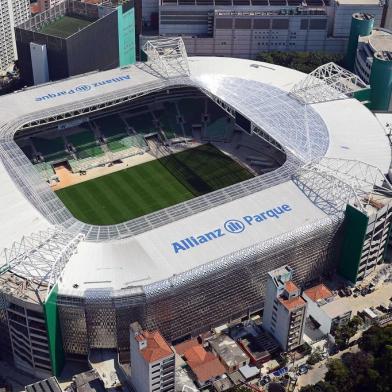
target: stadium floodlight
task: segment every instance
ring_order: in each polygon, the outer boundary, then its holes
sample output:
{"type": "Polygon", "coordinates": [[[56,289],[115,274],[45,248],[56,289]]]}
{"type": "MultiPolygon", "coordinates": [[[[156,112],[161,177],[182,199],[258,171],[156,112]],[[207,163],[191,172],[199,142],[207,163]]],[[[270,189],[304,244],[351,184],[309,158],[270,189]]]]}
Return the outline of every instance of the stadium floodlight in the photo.
{"type": "Polygon", "coordinates": [[[361,80],[358,76],[332,62],[331,62],[318,67],[305,78],[298,83],[294,85],[289,94],[304,104],[309,104],[341,99],[345,99],[357,91],[367,87],[366,83],[361,80]]]}
{"type": "Polygon", "coordinates": [[[64,267],[71,256],[76,250],[78,243],[85,237],[81,234],[72,234],[58,228],[50,229],[29,235],[31,236],[24,236],[20,241],[14,242],[10,248],[4,249],[0,255],[0,260],[5,260],[5,264],[1,271],[8,270],[29,280],[46,283],[48,287],[56,282],[64,267]]]}
{"type": "Polygon", "coordinates": [[[162,76],[166,78],[185,76],[189,76],[190,73],[185,46],[182,38],[178,37],[176,38],[170,38],[156,39],[147,41],[143,47],[143,51],[147,54],[149,65],[162,76]]]}
{"type": "Polygon", "coordinates": [[[347,204],[353,205],[364,213],[367,207],[376,201],[376,195],[392,197],[392,185],[384,175],[379,168],[361,161],[336,158],[328,158],[324,157],[318,163],[311,163],[304,166],[293,176],[293,180],[297,185],[317,206],[330,215],[334,215],[343,212],[347,204]]]}

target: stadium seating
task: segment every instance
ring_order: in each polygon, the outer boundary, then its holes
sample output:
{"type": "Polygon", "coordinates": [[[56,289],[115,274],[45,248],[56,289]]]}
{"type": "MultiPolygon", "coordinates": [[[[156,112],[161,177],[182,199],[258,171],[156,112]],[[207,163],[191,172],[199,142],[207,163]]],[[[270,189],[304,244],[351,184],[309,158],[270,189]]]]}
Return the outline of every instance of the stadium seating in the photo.
{"type": "Polygon", "coordinates": [[[135,130],[135,132],[142,134],[149,134],[156,131],[156,130],[153,124],[153,118],[150,112],[144,112],[146,113],[139,114],[125,119],[126,123],[135,130]]]}
{"type": "Polygon", "coordinates": [[[96,120],[95,119],[95,123],[98,127],[101,133],[107,140],[114,139],[120,139],[127,135],[127,130],[125,125],[123,121],[119,115],[111,115],[109,116],[103,117],[96,120]]]}
{"type": "Polygon", "coordinates": [[[227,116],[226,112],[218,105],[215,103],[211,101],[208,101],[207,107],[207,111],[209,119],[208,121],[209,123],[213,123],[224,116],[227,116]]]}
{"type": "Polygon", "coordinates": [[[202,124],[202,116],[205,112],[205,99],[201,98],[196,99],[183,99],[178,102],[178,107],[181,114],[184,120],[184,130],[186,136],[192,137],[192,125],[197,124],[202,124]]]}
{"type": "Polygon", "coordinates": [[[107,143],[108,149],[112,152],[116,152],[125,150],[130,149],[138,149],[147,147],[147,145],[142,136],[138,135],[131,135],[133,136],[128,136],[120,140],[115,140],[107,143]]]}
{"type": "Polygon", "coordinates": [[[104,154],[100,146],[98,146],[94,134],[89,130],[85,129],[80,132],[76,133],[67,136],[67,141],[73,145],[76,150],[76,154],[79,159],[84,159],[90,157],[94,157],[99,156],[104,154]]]}
{"type": "Polygon", "coordinates": [[[34,166],[39,173],[44,179],[46,181],[50,180],[50,179],[55,173],[51,164],[46,162],[42,162],[42,163],[35,164],[34,166]]]}
{"type": "Polygon", "coordinates": [[[170,139],[178,137],[184,137],[181,126],[177,121],[177,109],[175,103],[171,102],[166,102],[164,105],[164,109],[159,110],[155,110],[154,113],[158,120],[160,124],[161,130],[165,133],[166,138],[170,139]]]}
{"type": "Polygon", "coordinates": [[[31,140],[35,147],[36,151],[42,155],[46,161],[50,161],[52,162],[64,160],[68,159],[69,153],[65,149],[65,145],[64,141],[62,137],[49,138],[39,137],[36,136],[31,138],[31,140]]]}
{"type": "Polygon", "coordinates": [[[32,161],[34,157],[34,152],[32,146],[28,144],[25,145],[20,147],[23,152],[30,161],[32,161]]]}

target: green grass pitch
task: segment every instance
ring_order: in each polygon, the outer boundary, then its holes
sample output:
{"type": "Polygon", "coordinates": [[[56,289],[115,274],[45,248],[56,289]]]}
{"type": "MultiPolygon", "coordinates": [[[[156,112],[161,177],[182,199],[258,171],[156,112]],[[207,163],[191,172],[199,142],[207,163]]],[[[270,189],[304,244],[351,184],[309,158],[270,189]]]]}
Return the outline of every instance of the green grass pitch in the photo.
{"type": "Polygon", "coordinates": [[[249,171],[211,145],[207,144],[139,165],[62,189],[56,192],[65,205],[77,219],[90,224],[101,225],[117,224],[176,204],[253,177],[249,171]]]}
{"type": "Polygon", "coordinates": [[[46,34],[62,38],[66,38],[77,32],[81,29],[92,23],[92,22],[81,19],[73,17],[68,16],[64,16],[46,25],[41,28],[40,32],[46,34]]]}

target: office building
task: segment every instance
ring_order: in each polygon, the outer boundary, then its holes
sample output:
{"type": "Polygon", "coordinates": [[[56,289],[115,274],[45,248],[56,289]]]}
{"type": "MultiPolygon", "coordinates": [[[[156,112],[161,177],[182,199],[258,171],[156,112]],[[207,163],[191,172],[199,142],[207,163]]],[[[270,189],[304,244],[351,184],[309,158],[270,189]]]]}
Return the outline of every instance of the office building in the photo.
{"type": "Polygon", "coordinates": [[[268,273],[266,288],[265,306],[263,316],[263,327],[274,336],[284,351],[290,351],[302,344],[303,331],[306,315],[306,303],[300,295],[300,289],[292,282],[293,274],[292,269],[286,265],[268,273]]]}
{"type": "Polygon", "coordinates": [[[162,336],[159,331],[146,331],[142,329],[139,323],[136,322],[131,324],[130,331],[131,382],[137,392],[151,392],[156,391],[167,392],[175,390],[175,354],[166,341],[162,336]]]}
{"type": "Polygon", "coordinates": [[[143,4],[143,42],[154,34],[167,37],[182,36],[189,55],[205,55],[250,58],[254,58],[261,51],[321,51],[337,53],[344,53],[350,29],[351,15],[356,12],[371,12],[375,17],[375,26],[379,27],[382,19],[384,3],[377,0],[360,1],[356,0],[243,0],[160,0],[154,3],[143,4]],[[159,13],[159,19],[155,16],[159,13]]]}
{"type": "Polygon", "coordinates": [[[0,72],[4,72],[11,67],[17,58],[17,53],[15,39],[14,27],[28,20],[30,16],[30,5],[29,0],[0,0],[0,72]]]}

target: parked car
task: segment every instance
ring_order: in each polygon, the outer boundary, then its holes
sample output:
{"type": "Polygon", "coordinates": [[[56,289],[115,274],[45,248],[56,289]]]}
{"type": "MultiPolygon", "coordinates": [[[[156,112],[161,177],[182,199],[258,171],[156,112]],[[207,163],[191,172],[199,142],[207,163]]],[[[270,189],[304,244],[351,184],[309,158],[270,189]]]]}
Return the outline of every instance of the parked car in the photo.
{"type": "Polygon", "coordinates": [[[345,297],[346,295],[345,291],[343,290],[345,289],[341,289],[338,291],[338,295],[341,297],[345,297]]]}
{"type": "Polygon", "coordinates": [[[298,374],[300,375],[305,374],[307,373],[309,369],[308,365],[304,364],[300,366],[299,366],[298,370],[298,374]]]}

